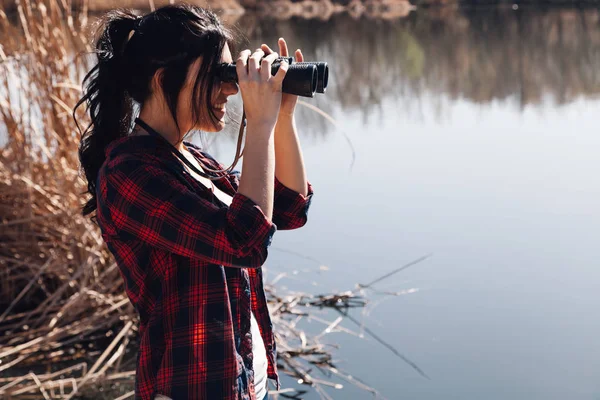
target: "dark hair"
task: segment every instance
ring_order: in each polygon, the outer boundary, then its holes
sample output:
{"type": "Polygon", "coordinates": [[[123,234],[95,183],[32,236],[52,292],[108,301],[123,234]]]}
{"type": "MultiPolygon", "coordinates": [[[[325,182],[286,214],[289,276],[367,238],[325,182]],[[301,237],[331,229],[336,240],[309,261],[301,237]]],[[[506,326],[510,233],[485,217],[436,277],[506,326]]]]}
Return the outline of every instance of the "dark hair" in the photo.
{"type": "Polygon", "coordinates": [[[189,67],[201,55],[203,59],[193,88],[192,115],[195,125],[208,116],[215,123],[218,119],[210,107],[216,70],[221,61],[221,55],[226,43],[231,40],[231,34],[221,23],[215,14],[200,7],[183,4],[165,6],[142,17],[136,16],[133,12],[126,10],[111,11],[102,19],[96,44],[97,63],[84,78],[84,92],[73,113],[82,105],[86,104],[92,121],[82,133],[79,149],[80,162],[87,180],[88,193],[92,196],[83,207],[83,215],[88,215],[97,209],[96,180],[100,169],[105,160],[105,149],[112,141],[126,136],[132,126],[134,101],[142,105],[151,93],[151,82],[156,72],[161,69],[160,84],[173,119],[177,123],[176,113],[179,93],[186,79],[189,67]]]}

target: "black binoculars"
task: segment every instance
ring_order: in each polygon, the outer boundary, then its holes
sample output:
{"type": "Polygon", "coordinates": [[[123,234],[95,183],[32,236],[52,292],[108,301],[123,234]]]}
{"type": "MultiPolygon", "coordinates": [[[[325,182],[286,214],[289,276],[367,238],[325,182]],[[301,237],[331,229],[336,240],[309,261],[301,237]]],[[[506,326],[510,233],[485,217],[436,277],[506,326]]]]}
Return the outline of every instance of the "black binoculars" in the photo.
{"type": "MultiPolygon", "coordinates": [[[[282,60],[287,60],[289,67],[283,82],[282,91],[286,93],[304,97],[314,97],[314,93],[325,93],[328,82],[328,66],[326,62],[296,62],[293,57],[279,57],[272,65],[272,74],[275,75],[279,68],[282,60]]],[[[221,65],[216,75],[224,82],[238,82],[236,65],[232,63],[226,63],[221,65]]]]}

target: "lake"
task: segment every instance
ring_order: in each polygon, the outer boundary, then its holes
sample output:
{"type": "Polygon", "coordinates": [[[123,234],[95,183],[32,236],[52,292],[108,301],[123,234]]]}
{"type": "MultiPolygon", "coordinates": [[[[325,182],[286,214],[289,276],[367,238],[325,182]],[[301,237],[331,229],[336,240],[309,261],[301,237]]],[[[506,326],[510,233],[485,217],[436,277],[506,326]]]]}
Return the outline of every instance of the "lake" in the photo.
{"type": "MultiPolygon", "coordinates": [[[[327,95],[306,101],[333,116],[335,125],[306,107],[299,107],[298,120],[309,179],[316,189],[308,225],[297,232],[277,232],[267,264],[269,278],[286,272],[279,285],[316,294],[355,288],[430,252],[432,257],[373,286],[379,291],[419,290],[396,298],[367,291],[371,306],[352,315],[421,368],[431,379],[426,379],[367,334],[363,339],[342,333],[329,334],[325,339],[342,347],[335,354],[340,368],[379,390],[387,399],[600,399],[600,320],[596,317],[600,304],[598,251],[600,236],[600,137],[598,127],[600,80],[600,18],[597,10],[492,8],[461,11],[444,9],[418,12],[397,21],[354,20],[344,15],[325,21],[240,19],[242,30],[248,34],[252,48],[284,36],[294,48],[301,47],[308,59],[329,61],[331,72],[327,95]]],[[[208,149],[225,163],[233,159],[233,135],[221,135],[208,149]]],[[[333,398],[364,399],[372,395],[346,384],[344,390],[327,390],[333,398]]],[[[359,331],[349,320],[342,325],[359,331]]],[[[319,398],[311,392],[304,399],[319,398]]]]}
{"type": "MultiPolygon", "coordinates": [[[[600,109],[600,15],[598,10],[519,7],[441,8],[417,11],[399,20],[376,20],[339,15],[327,21],[298,19],[278,20],[245,15],[236,22],[253,50],[263,42],[273,45],[283,35],[293,48],[302,48],[308,60],[328,61],[331,69],[328,92],[298,106],[297,118],[308,174],[315,191],[308,224],[302,230],[276,233],[266,267],[268,280],[277,279],[278,292],[299,291],[320,295],[355,289],[428,254],[429,258],[381,281],[364,291],[371,304],[349,314],[369,331],[346,319],[340,325],[361,335],[331,332],[321,340],[340,346],[333,354],[338,368],[378,390],[386,399],[600,400],[600,320],[595,316],[600,306],[600,179],[600,136],[597,129],[600,109]],[[390,348],[416,365],[427,377],[421,375],[390,348]],[[327,114],[330,120],[312,110],[314,105],[327,114]]],[[[225,133],[196,138],[225,164],[233,159],[237,126],[233,123],[225,133]]],[[[368,399],[372,395],[334,377],[321,376],[316,369],[311,375],[344,385],[344,389],[325,388],[334,399],[368,399]]],[[[309,332],[320,333],[326,326],[314,321],[301,326],[309,332]]],[[[338,313],[315,310],[323,319],[334,320],[338,313]]],[[[283,387],[302,387],[284,375],[283,387]]],[[[299,398],[318,399],[319,395],[311,390],[299,398]]]]}

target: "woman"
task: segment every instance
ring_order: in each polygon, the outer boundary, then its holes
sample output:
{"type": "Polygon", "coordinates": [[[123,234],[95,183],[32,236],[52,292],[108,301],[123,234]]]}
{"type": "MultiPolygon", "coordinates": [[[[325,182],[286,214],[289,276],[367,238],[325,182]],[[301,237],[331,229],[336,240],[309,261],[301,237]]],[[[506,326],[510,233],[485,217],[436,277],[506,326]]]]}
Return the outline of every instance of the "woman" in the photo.
{"type": "MultiPolygon", "coordinates": [[[[86,78],[86,90],[78,105],[87,104],[92,122],[81,138],[80,157],[91,197],[84,207],[84,215],[95,213],[104,238],[121,271],[127,293],[140,316],[136,387],[136,399],[267,399],[267,376],[278,383],[273,332],[264,291],[261,270],[275,229],[293,229],[305,225],[312,192],[306,176],[293,117],[296,97],[281,93],[281,84],[288,67],[284,62],[273,77],[270,66],[278,56],[266,44],[254,52],[243,50],[235,62],[247,122],[242,176],[231,172],[203,151],[182,139],[193,130],[219,132],[225,124],[227,98],[239,92],[237,84],[218,81],[218,67],[233,62],[229,48],[230,35],[213,13],[194,6],[172,5],[157,10],[141,18],[124,11],[111,12],[105,20],[96,47],[99,62],[86,78]],[[139,117],[133,121],[135,103],[139,106],[139,117]]],[[[280,39],[280,53],[287,56],[287,45],[280,39]]],[[[302,59],[300,50],[295,57],[302,59]]]]}

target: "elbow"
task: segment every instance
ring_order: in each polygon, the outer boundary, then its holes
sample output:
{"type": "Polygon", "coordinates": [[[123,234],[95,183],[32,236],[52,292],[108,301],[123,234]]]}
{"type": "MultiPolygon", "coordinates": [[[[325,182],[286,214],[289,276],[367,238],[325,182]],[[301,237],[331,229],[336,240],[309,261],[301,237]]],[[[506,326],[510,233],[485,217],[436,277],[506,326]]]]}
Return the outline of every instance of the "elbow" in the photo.
{"type": "Polygon", "coordinates": [[[268,248],[270,244],[270,240],[269,243],[256,246],[250,248],[246,248],[238,252],[235,256],[232,265],[244,268],[252,268],[254,269],[262,267],[266,261],[268,256],[268,248]]]}
{"type": "Polygon", "coordinates": [[[268,255],[268,250],[267,248],[263,248],[256,251],[250,258],[250,263],[249,268],[261,268],[265,263],[267,259],[268,255]]]}
{"type": "Polygon", "coordinates": [[[247,268],[259,268],[263,266],[267,259],[268,255],[268,249],[272,242],[273,236],[278,227],[274,223],[269,230],[264,234],[259,236],[255,236],[243,246],[238,247],[235,256],[238,262],[235,264],[247,268]]]}

